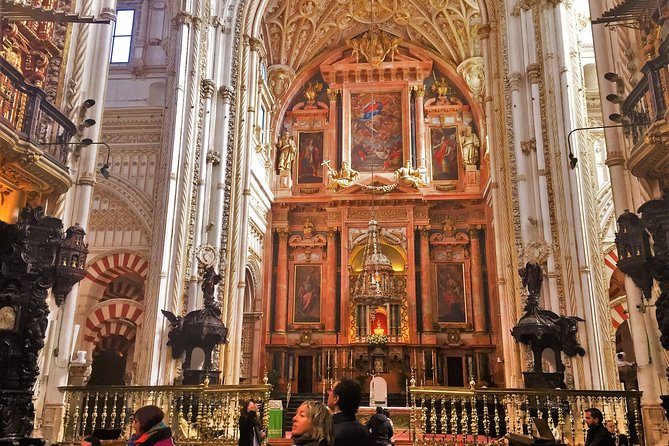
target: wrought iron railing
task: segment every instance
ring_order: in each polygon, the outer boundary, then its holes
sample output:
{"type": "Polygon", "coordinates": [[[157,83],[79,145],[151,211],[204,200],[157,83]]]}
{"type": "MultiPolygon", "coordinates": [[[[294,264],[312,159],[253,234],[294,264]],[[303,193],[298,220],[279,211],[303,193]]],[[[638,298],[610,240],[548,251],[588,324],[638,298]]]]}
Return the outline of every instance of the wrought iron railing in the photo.
{"type": "Polygon", "coordinates": [[[271,389],[271,385],[239,386],[99,386],[61,387],[66,394],[66,402],[63,420],[63,442],[77,442],[85,436],[101,430],[116,434],[120,433],[120,438],[127,440],[131,434],[131,415],[140,407],[151,404],[161,407],[165,414],[165,421],[172,429],[175,441],[178,445],[223,444],[236,444],[238,436],[238,421],[243,401],[252,399],[258,403],[260,420],[263,426],[268,427],[269,413],[267,409],[271,389]]]}
{"type": "Polygon", "coordinates": [[[0,58],[0,122],[11,129],[23,142],[32,143],[41,150],[50,158],[65,168],[70,148],[69,141],[76,132],[76,125],[71,121],[52,104],[47,100],[45,91],[27,83],[23,75],[4,58],[0,58]]]}
{"type": "Polygon", "coordinates": [[[624,123],[631,124],[628,134],[633,144],[637,144],[641,139],[650,125],[664,119],[669,101],[669,39],[666,39],[659,47],[658,56],[647,61],[640,71],[643,76],[623,102],[621,108],[623,114],[627,119],[624,123]]]}
{"type": "Polygon", "coordinates": [[[643,446],[641,419],[639,400],[642,392],[632,391],[593,391],[506,389],[472,389],[437,387],[410,387],[411,403],[411,441],[419,445],[493,444],[509,433],[528,435],[532,433],[532,417],[544,418],[561,443],[574,444],[585,444],[586,428],[584,410],[595,406],[603,412],[605,419],[613,419],[618,431],[629,435],[634,442],[643,446]]]}

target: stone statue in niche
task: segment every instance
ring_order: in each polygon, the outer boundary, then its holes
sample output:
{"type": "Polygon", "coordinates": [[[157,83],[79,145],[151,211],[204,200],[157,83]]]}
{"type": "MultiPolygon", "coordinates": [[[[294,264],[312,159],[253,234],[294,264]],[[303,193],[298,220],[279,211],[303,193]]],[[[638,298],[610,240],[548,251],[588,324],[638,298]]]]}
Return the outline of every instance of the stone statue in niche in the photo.
{"type": "Polygon", "coordinates": [[[278,169],[282,172],[289,172],[291,169],[297,153],[297,147],[290,132],[288,131],[284,131],[277,145],[278,151],[279,152],[278,169]]]}
{"type": "Polygon", "coordinates": [[[477,166],[479,162],[479,153],[480,141],[476,134],[474,134],[471,125],[466,127],[464,134],[461,139],[461,146],[463,158],[463,162],[465,166],[477,166]]]}
{"type": "Polygon", "coordinates": [[[426,183],[420,178],[420,174],[418,170],[412,168],[411,161],[407,160],[405,166],[398,169],[395,172],[396,181],[399,183],[418,188],[426,186],[426,183]]]}
{"type": "Polygon", "coordinates": [[[348,163],[345,161],[342,162],[339,172],[335,171],[330,165],[330,161],[326,159],[322,164],[328,168],[332,178],[328,185],[328,189],[337,190],[340,188],[348,188],[354,184],[359,174],[359,172],[349,167],[348,163]]]}

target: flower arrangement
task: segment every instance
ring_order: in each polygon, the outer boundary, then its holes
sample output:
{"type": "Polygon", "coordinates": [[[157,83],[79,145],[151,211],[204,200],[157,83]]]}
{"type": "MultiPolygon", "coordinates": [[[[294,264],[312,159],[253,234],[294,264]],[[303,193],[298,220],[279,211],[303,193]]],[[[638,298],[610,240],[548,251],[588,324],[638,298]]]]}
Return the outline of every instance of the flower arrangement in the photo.
{"type": "Polygon", "coordinates": [[[376,345],[382,344],[386,344],[388,341],[388,337],[384,334],[374,333],[367,337],[368,342],[371,344],[378,344],[376,345]]]}

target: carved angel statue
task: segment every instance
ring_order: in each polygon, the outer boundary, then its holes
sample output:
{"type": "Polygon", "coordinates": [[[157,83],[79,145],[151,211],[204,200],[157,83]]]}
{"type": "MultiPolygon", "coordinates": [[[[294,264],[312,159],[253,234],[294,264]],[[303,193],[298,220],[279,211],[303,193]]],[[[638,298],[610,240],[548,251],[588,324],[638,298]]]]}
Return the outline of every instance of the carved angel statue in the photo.
{"type": "Polygon", "coordinates": [[[412,168],[411,161],[407,160],[405,166],[398,169],[395,172],[396,181],[403,184],[414,187],[418,188],[427,186],[426,184],[420,177],[419,170],[412,168]]]}
{"type": "Polygon", "coordinates": [[[304,90],[304,95],[308,103],[309,102],[315,102],[317,96],[322,90],[323,84],[319,82],[314,83],[310,81],[306,86],[304,90]]]}
{"type": "Polygon", "coordinates": [[[280,171],[290,171],[296,155],[297,153],[297,148],[295,143],[290,132],[288,131],[284,131],[277,145],[279,156],[278,167],[280,171]]]}
{"type": "Polygon", "coordinates": [[[468,165],[477,166],[479,161],[479,153],[480,141],[476,134],[473,133],[471,125],[467,126],[464,134],[461,139],[461,145],[463,160],[464,165],[468,165]]]}
{"type": "Polygon", "coordinates": [[[446,97],[449,91],[449,85],[447,80],[443,76],[439,79],[434,75],[434,81],[430,90],[437,93],[437,96],[441,98],[446,97]]]}
{"type": "Polygon", "coordinates": [[[332,177],[330,182],[328,185],[328,189],[336,190],[340,188],[348,188],[354,184],[359,174],[359,172],[349,167],[346,161],[342,162],[340,171],[338,172],[330,167],[330,161],[326,160],[321,164],[326,166],[332,177]]]}

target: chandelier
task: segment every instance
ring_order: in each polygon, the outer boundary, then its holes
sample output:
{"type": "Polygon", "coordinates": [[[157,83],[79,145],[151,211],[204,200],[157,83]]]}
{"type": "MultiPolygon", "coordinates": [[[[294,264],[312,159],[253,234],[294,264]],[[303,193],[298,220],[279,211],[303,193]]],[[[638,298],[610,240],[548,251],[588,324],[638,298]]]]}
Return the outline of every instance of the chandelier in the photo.
{"type": "Polygon", "coordinates": [[[392,264],[386,255],[382,252],[379,239],[379,233],[377,221],[372,217],[369,222],[368,227],[366,244],[363,253],[362,265],[363,265],[362,271],[357,280],[352,299],[355,303],[373,305],[382,305],[391,301],[394,294],[392,278],[393,274],[392,264]]]}

